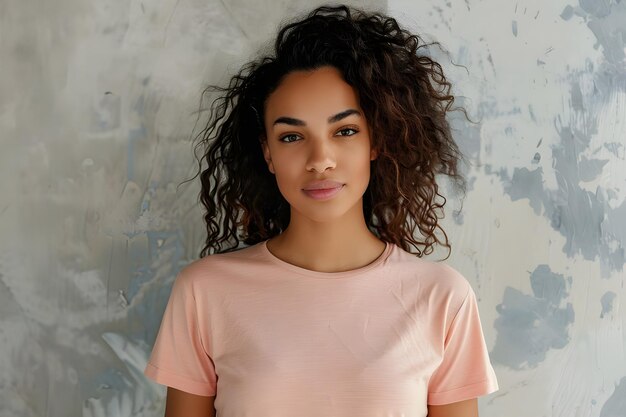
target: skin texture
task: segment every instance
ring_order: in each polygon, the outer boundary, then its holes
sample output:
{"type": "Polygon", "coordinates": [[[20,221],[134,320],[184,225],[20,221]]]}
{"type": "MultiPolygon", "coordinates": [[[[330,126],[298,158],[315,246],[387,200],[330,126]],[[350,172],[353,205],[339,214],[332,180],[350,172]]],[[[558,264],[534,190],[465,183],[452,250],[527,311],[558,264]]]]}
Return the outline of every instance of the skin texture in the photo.
{"type": "Polygon", "coordinates": [[[168,386],[167,390],[166,407],[164,417],[216,417],[216,412],[214,408],[214,402],[215,396],[208,397],[188,393],[168,386]]]}
{"type": "Polygon", "coordinates": [[[358,92],[343,80],[340,71],[333,67],[327,66],[310,71],[296,71],[287,75],[265,102],[265,139],[262,143],[263,153],[269,169],[275,176],[279,190],[291,207],[290,225],[279,235],[270,239],[267,244],[268,249],[278,258],[302,268],[320,272],[338,272],[355,269],[369,264],[381,255],[386,244],[368,230],[363,213],[363,197],[370,180],[370,163],[376,159],[378,153],[371,145],[369,128],[363,111],[359,105],[358,92]],[[308,182],[323,179],[331,179],[347,184],[332,200],[319,201],[308,197],[302,190],[308,182]],[[357,109],[362,115],[351,115],[329,124],[328,118],[347,109],[357,109]],[[278,117],[288,117],[302,120],[306,126],[296,126],[284,123],[273,124],[278,117]]]}
{"type": "Polygon", "coordinates": [[[479,417],[478,410],[478,402],[476,397],[472,399],[453,403],[444,405],[428,405],[428,417],[479,417]]]}

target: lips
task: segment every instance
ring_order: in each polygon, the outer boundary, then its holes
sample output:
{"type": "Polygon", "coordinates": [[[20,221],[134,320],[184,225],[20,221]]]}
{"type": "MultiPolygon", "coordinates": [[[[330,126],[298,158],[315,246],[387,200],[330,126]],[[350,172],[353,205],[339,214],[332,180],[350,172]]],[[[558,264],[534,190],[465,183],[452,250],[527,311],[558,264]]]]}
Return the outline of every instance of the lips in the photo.
{"type": "Polygon", "coordinates": [[[327,200],[332,198],[336,195],[341,192],[345,185],[341,185],[341,186],[329,189],[304,190],[303,189],[303,193],[316,200],[327,200]]]}
{"type": "Polygon", "coordinates": [[[343,186],[344,184],[340,182],[332,180],[324,180],[322,181],[315,181],[308,184],[302,189],[306,191],[311,190],[331,190],[343,186]]]}

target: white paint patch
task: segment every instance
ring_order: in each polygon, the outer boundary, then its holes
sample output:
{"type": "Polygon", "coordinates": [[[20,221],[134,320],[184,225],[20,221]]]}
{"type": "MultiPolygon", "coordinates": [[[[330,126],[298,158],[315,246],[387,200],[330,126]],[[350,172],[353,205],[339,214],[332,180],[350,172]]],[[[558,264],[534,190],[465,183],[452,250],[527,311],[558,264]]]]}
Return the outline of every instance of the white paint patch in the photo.
{"type": "Polygon", "coordinates": [[[480,164],[488,164],[495,171],[502,169],[512,176],[514,168],[543,169],[546,188],[558,189],[553,169],[550,146],[561,141],[554,125],[554,116],[559,115],[567,122],[571,118],[569,72],[587,72],[590,64],[598,64],[602,57],[601,51],[594,49],[595,38],[582,19],[576,16],[567,21],[559,17],[564,8],[571,3],[565,1],[547,2],[537,1],[515,3],[493,0],[469,3],[464,1],[443,3],[432,0],[418,3],[405,0],[389,1],[389,11],[410,29],[425,37],[426,42],[437,40],[451,53],[452,62],[432,45],[433,55],[442,60],[445,72],[453,83],[453,93],[467,97],[469,114],[475,120],[482,116],[480,164]],[[518,34],[514,36],[511,29],[511,20],[517,20],[518,34]],[[536,151],[543,156],[538,164],[532,162],[536,151]],[[467,67],[456,67],[452,63],[467,67]]]}

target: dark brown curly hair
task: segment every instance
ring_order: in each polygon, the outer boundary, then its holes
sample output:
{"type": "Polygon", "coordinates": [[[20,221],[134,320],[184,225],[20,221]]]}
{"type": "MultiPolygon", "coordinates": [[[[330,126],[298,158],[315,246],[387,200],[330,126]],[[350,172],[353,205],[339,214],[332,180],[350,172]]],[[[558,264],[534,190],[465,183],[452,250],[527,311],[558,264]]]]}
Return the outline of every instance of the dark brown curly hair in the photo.
{"type": "Polygon", "coordinates": [[[205,207],[206,243],[199,256],[239,249],[239,237],[248,246],[281,234],[290,222],[290,206],[280,192],[275,177],[268,169],[262,153],[261,141],[265,140],[264,102],[288,73],[298,70],[310,70],[329,65],[339,69],[345,81],[357,90],[361,106],[366,116],[373,146],[379,150],[378,158],[371,162],[370,182],[363,196],[364,216],[369,230],[384,241],[392,242],[410,252],[408,243],[425,248],[417,250],[417,256],[428,255],[435,243],[441,243],[434,233],[437,228],[443,231],[446,248],[451,249],[445,232],[438,223],[446,199],[439,192],[435,174],[445,174],[454,179],[455,188],[466,192],[466,180],[459,172],[457,164],[463,157],[452,137],[446,115],[455,99],[450,93],[451,85],[444,76],[441,66],[420,49],[428,46],[416,35],[400,27],[396,20],[379,12],[369,12],[345,5],[333,6],[326,5],[317,8],[298,20],[281,26],[275,41],[273,53],[247,63],[231,79],[228,88],[210,85],[202,92],[216,91],[225,93],[212,102],[209,123],[199,134],[200,140],[194,149],[201,181],[199,199],[205,207]],[[230,239],[234,247],[221,249],[221,244],[230,239]],[[417,241],[414,234],[416,226],[424,237],[417,241]],[[203,158],[197,159],[197,148],[203,149],[203,158]],[[205,158],[208,167],[202,171],[202,162],[205,158]],[[435,201],[438,196],[444,200],[440,203],[435,201]]]}

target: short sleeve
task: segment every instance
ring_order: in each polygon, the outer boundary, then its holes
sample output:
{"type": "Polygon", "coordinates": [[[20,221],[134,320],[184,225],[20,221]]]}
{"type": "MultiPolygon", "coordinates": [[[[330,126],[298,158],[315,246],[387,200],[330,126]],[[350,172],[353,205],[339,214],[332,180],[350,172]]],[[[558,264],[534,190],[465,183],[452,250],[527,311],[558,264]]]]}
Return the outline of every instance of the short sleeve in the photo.
{"type": "Polygon", "coordinates": [[[478,307],[474,291],[470,285],[468,292],[451,323],[444,342],[444,352],[442,361],[431,377],[429,383],[427,404],[432,405],[441,405],[470,399],[492,393],[499,389],[495,373],[491,365],[480,321],[478,307]]]}
{"type": "Polygon", "coordinates": [[[216,396],[216,376],[213,361],[205,350],[200,335],[197,306],[191,288],[189,277],[181,272],[175,278],[170,295],[152,351],[143,374],[158,383],[197,395],[208,396],[216,396]]]}

